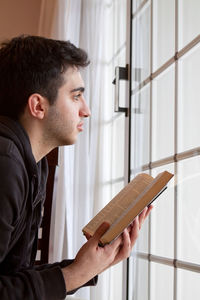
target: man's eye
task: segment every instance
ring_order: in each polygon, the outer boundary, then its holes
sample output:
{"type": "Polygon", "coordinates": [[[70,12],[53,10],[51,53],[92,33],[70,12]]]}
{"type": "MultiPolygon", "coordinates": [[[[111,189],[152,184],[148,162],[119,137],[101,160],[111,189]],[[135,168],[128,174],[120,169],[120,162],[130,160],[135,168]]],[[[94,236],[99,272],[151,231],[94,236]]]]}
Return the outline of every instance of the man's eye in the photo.
{"type": "Polygon", "coordinates": [[[75,95],[74,98],[77,102],[78,101],[81,95],[82,94],[77,94],[79,95],[75,95]]]}

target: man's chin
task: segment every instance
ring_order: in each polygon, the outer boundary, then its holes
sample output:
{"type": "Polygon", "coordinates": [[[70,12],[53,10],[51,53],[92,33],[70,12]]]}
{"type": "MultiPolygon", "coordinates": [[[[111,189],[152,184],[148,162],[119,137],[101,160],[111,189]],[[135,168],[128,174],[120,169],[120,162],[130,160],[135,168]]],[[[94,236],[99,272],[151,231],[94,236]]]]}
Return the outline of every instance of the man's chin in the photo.
{"type": "Polygon", "coordinates": [[[69,139],[65,141],[64,142],[62,145],[63,146],[67,146],[74,145],[77,141],[78,137],[76,135],[76,137],[69,139]]]}

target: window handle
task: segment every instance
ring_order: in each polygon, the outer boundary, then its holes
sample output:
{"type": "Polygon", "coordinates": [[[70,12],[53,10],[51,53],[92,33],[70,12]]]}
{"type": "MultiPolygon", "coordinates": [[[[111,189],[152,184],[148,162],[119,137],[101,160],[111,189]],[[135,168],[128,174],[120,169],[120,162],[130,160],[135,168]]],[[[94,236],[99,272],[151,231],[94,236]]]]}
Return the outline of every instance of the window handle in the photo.
{"type": "Polygon", "coordinates": [[[117,112],[124,112],[127,117],[128,115],[128,108],[126,107],[120,107],[119,104],[119,94],[120,84],[120,80],[128,80],[128,65],[125,66],[127,67],[122,67],[116,66],[115,69],[115,78],[112,83],[115,85],[115,96],[114,111],[117,112]]]}

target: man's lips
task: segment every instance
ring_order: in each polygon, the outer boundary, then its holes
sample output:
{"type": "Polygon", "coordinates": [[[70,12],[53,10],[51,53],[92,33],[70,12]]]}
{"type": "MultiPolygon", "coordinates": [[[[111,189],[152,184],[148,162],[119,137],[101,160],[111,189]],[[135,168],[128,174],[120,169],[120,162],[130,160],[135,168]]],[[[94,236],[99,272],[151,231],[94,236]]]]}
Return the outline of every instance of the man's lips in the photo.
{"type": "Polygon", "coordinates": [[[77,127],[79,131],[83,131],[83,124],[85,123],[81,122],[80,122],[77,127]]]}

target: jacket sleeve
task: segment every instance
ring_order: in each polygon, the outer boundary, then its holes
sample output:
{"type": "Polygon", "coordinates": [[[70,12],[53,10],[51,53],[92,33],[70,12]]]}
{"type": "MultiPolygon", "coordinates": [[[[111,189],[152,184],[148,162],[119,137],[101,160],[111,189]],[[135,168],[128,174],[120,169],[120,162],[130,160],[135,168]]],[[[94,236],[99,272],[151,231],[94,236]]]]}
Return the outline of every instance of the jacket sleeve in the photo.
{"type": "Polygon", "coordinates": [[[17,272],[11,275],[5,276],[0,276],[0,299],[7,300],[20,300],[24,299],[31,300],[53,300],[64,299],[66,295],[65,284],[63,276],[60,267],[54,267],[54,268],[46,270],[37,271],[32,269],[33,270],[26,270],[19,272],[17,272]]]}
{"type": "MultiPolygon", "coordinates": [[[[43,270],[52,269],[59,266],[61,268],[63,268],[69,265],[73,262],[73,259],[66,259],[68,260],[63,260],[62,262],[51,264],[46,264],[44,265],[38,266],[34,269],[40,270],[43,270]]],[[[66,293],[67,295],[74,294],[79,288],[89,286],[95,286],[97,284],[98,280],[98,276],[96,276],[87,282],[82,286],[75,290],[68,292],[66,290],[66,293]]]]}
{"type": "MultiPolygon", "coordinates": [[[[15,225],[19,218],[22,209],[25,190],[23,181],[27,179],[23,176],[23,168],[20,169],[19,162],[16,161],[7,156],[0,155],[0,220],[0,295],[0,299],[7,300],[20,300],[24,299],[31,300],[55,300],[64,299],[68,293],[67,293],[64,279],[61,268],[65,267],[73,261],[69,260],[66,260],[60,263],[51,264],[33,268],[21,269],[17,271],[13,271],[8,273],[3,272],[1,267],[9,250],[11,237],[15,227],[15,225]]],[[[96,278],[86,284],[92,285],[96,283],[96,278]]]]}
{"type": "MultiPolygon", "coordinates": [[[[32,300],[55,300],[64,299],[67,295],[75,293],[78,289],[72,291],[68,293],[66,290],[64,278],[62,274],[61,268],[66,266],[70,264],[73,260],[66,260],[60,263],[50,264],[33,269],[21,270],[23,271],[7,276],[0,276],[0,299],[7,300],[19,300],[23,299],[32,300]]],[[[96,276],[83,286],[87,286],[96,285],[97,281],[97,276],[96,276]]]]}

